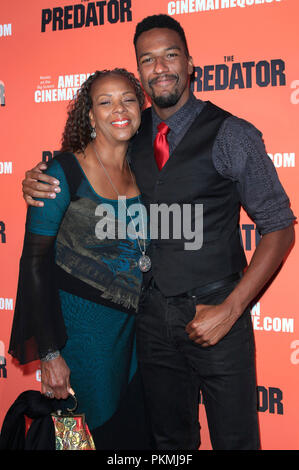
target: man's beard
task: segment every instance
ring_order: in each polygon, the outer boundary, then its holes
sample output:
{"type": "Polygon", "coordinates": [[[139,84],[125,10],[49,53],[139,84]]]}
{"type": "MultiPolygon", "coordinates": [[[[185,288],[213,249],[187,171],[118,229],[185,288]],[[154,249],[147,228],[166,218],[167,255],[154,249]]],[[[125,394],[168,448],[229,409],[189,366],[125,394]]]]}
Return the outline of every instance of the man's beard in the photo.
{"type": "Polygon", "coordinates": [[[180,95],[177,89],[174,92],[166,96],[157,96],[153,93],[152,97],[151,97],[153,102],[160,108],[168,108],[173,106],[176,105],[180,98],[180,95]]]}
{"type": "MultiPolygon", "coordinates": [[[[151,96],[150,96],[153,102],[160,108],[167,108],[176,105],[179,100],[181,95],[180,94],[178,88],[175,88],[173,92],[172,92],[167,95],[156,96],[153,88],[152,85],[155,80],[154,78],[149,84],[150,87],[152,91],[151,96]]],[[[171,76],[176,79],[177,83],[179,78],[176,76],[171,76]]]]}

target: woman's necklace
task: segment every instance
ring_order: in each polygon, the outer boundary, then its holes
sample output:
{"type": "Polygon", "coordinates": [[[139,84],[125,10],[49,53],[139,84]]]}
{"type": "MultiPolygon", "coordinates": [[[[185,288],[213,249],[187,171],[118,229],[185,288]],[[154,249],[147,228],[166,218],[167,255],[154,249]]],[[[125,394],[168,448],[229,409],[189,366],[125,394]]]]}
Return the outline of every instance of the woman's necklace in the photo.
{"type": "MultiPolygon", "coordinates": [[[[97,158],[104,171],[107,178],[118,197],[118,198],[123,204],[125,208],[126,212],[129,216],[132,222],[135,231],[138,244],[141,253],[141,257],[139,258],[138,263],[139,269],[143,272],[148,272],[151,268],[151,261],[148,255],[146,255],[146,242],[144,237],[143,240],[143,250],[142,248],[139,239],[135,224],[128,209],[126,204],[123,199],[120,195],[112,181],[109,174],[99,156],[95,146],[93,146],[94,151],[97,158]]],[[[144,223],[142,207],[141,208],[142,226],[142,230],[145,237],[144,223]]],[[[129,170],[133,184],[134,184],[134,179],[129,165],[126,159],[129,170]]],[[[141,207],[141,204],[139,194],[138,196],[139,203],[141,207]]]]}

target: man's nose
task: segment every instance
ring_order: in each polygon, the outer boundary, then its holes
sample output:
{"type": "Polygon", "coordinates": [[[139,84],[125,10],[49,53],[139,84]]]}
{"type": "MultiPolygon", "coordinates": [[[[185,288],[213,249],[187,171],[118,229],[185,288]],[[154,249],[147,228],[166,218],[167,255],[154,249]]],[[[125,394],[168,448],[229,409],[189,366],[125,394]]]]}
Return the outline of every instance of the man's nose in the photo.
{"type": "Polygon", "coordinates": [[[154,71],[157,73],[161,73],[165,72],[169,70],[168,65],[164,57],[156,57],[155,60],[155,64],[154,71]]]}

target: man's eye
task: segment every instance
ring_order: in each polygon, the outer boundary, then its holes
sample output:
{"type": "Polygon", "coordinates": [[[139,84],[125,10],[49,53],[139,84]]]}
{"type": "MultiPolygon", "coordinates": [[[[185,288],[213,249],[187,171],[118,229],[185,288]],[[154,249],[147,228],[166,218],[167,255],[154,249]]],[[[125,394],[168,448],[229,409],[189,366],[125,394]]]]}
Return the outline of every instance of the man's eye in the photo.
{"type": "Polygon", "coordinates": [[[111,103],[108,101],[102,101],[104,102],[100,102],[97,104],[101,105],[105,105],[111,103]]]}
{"type": "Polygon", "coordinates": [[[146,59],[142,59],[141,63],[144,64],[144,63],[148,63],[153,60],[151,59],[153,58],[144,58],[146,59]]]}

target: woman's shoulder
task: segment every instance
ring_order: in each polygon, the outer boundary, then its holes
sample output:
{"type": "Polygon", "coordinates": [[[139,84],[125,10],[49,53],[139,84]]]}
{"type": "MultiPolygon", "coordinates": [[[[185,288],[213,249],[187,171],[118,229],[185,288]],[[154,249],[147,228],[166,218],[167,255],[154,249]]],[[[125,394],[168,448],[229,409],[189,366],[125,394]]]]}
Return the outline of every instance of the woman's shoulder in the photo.
{"type": "Polygon", "coordinates": [[[62,152],[57,154],[52,158],[52,159],[47,162],[46,162],[48,170],[52,169],[56,171],[60,171],[62,169],[66,169],[69,167],[71,168],[76,162],[76,158],[74,154],[70,152],[62,152]]]}
{"type": "Polygon", "coordinates": [[[61,178],[68,186],[71,194],[74,194],[80,183],[82,179],[82,172],[79,164],[75,155],[71,152],[60,152],[49,162],[48,166],[47,173],[61,181],[61,178]]]}
{"type": "Polygon", "coordinates": [[[46,162],[47,168],[44,172],[58,179],[60,175],[68,180],[75,173],[78,166],[77,160],[74,154],[70,152],[62,152],[55,155],[50,161],[46,162]]]}

